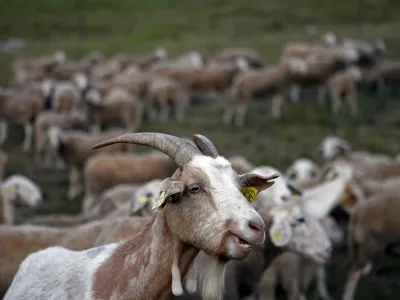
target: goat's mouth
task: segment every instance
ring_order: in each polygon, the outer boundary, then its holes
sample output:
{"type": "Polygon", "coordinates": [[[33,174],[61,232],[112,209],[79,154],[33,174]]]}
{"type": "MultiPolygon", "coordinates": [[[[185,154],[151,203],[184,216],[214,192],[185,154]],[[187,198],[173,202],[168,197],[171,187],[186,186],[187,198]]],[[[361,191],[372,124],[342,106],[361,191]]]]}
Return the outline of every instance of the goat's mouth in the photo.
{"type": "Polygon", "coordinates": [[[249,250],[251,249],[251,245],[248,242],[241,238],[236,235],[232,234],[232,236],[234,243],[241,247],[243,247],[245,249],[249,249],[249,250]]]}
{"type": "Polygon", "coordinates": [[[227,237],[226,244],[227,248],[226,250],[227,252],[227,256],[231,258],[232,259],[241,259],[245,257],[251,251],[251,247],[250,243],[238,235],[238,234],[230,232],[227,237]]]}
{"type": "Polygon", "coordinates": [[[315,263],[320,264],[324,264],[329,261],[330,257],[331,257],[330,254],[324,253],[318,253],[314,255],[311,258],[315,263]]]}

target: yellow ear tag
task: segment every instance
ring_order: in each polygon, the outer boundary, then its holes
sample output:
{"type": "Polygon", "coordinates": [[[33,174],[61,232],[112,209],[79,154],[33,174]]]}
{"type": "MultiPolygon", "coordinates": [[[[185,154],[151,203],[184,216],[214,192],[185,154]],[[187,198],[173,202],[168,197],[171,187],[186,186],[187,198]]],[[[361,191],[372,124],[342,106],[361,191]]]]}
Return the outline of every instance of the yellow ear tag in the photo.
{"type": "Polygon", "coordinates": [[[14,186],[10,186],[8,189],[8,192],[11,194],[15,194],[16,192],[16,190],[14,186]]]}
{"type": "Polygon", "coordinates": [[[138,198],[138,202],[141,204],[145,204],[149,202],[149,197],[143,196],[139,196],[138,198]]]}
{"type": "Polygon", "coordinates": [[[165,192],[162,192],[155,202],[152,208],[153,209],[159,208],[162,209],[165,207],[166,202],[172,199],[171,195],[170,197],[168,197],[165,201],[165,192]]]}
{"type": "Polygon", "coordinates": [[[165,192],[162,192],[158,198],[156,200],[153,206],[152,205],[152,209],[155,209],[161,206],[162,206],[162,203],[163,205],[165,198],[164,200],[165,196],[165,192]]]}
{"type": "Polygon", "coordinates": [[[253,201],[257,196],[259,192],[255,187],[245,187],[241,189],[241,192],[247,200],[251,203],[253,202],[253,201]]]}
{"type": "Polygon", "coordinates": [[[275,244],[277,241],[281,240],[282,236],[280,231],[278,230],[276,230],[271,237],[271,241],[275,244]]]}
{"type": "Polygon", "coordinates": [[[296,201],[297,200],[299,199],[299,195],[295,194],[292,194],[292,200],[296,201]]]}

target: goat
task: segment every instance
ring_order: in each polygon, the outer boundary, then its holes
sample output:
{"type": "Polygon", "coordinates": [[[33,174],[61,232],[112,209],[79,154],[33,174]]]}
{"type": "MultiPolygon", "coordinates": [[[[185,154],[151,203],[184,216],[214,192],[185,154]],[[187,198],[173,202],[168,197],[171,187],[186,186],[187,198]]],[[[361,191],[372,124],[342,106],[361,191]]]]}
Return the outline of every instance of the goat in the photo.
{"type": "MultiPolygon", "coordinates": [[[[178,295],[183,292],[180,278],[185,275],[187,269],[197,253],[201,250],[219,259],[217,275],[223,273],[224,261],[245,258],[251,250],[250,244],[262,244],[265,238],[264,221],[240,191],[250,187],[260,190],[268,188],[277,176],[264,177],[253,174],[237,175],[227,160],[219,155],[213,144],[206,137],[199,135],[193,136],[198,148],[175,136],[157,133],[132,133],[108,140],[92,147],[96,149],[116,143],[133,143],[150,146],[163,152],[171,157],[180,168],[172,176],[161,183],[160,194],[154,207],[160,209],[154,217],[136,237],[122,242],[78,252],[59,247],[53,247],[31,254],[22,262],[4,299],[41,299],[53,296],[86,299],[99,299],[115,297],[125,299],[158,299],[169,298],[173,293],[178,295]],[[142,283],[151,279],[158,283],[150,289],[142,283]],[[57,269],[57,276],[52,272],[57,269]]],[[[218,284],[205,298],[218,299],[221,290],[218,284]]],[[[213,281],[220,278],[209,278],[213,281]]]]}

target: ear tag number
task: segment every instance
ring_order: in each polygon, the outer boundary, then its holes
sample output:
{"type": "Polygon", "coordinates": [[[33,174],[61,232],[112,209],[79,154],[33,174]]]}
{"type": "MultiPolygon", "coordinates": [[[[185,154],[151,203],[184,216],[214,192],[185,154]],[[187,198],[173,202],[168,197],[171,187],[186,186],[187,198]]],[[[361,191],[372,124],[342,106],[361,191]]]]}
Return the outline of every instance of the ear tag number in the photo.
{"type": "Polygon", "coordinates": [[[255,187],[245,187],[241,189],[241,192],[247,200],[251,203],[253,202],[253,201],[257,196],[259,192],[255,187]]]}

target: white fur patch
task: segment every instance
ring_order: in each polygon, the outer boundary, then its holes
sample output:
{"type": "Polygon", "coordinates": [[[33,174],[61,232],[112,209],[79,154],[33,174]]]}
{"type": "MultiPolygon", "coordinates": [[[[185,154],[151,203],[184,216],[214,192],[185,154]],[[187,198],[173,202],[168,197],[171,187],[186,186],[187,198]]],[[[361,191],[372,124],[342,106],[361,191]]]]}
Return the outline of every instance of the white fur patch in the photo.
{"type": "Polygon", "coordinates": [[[238,68],[242,71],[246,71],[249,70],[249,66],[248,62],[244,58],[240,57],[236,60],[236,64],[238,68]]]}
{"type": "Polygon", "coordinates": [[[155,57],[156,57],[160,59],[165,59],[167,57],[167,53],[165,49],[161,47],[157,48],[154,52],[155,57]]]}
{"type": "MultiPolygon", "coordinates": [[[[266,190],[260,192],[255,202],[261,201],[265,201],[269,205],[271,201],[275,204],[280,205],[291,199],[292,194],[287,184],[286,179],[282,175],[280,171],[270,166],[261,166],[251,170],[249,173],[257,174],[263,176],[269,176],[274,174],[278,174],[280,176],[274,180],[274,184],[266,190]]],[[[258,203],[261,205],[264,203],[258,203]]]]}
{"type": "Polygon", "coordinates": [[[8,200],[14,200],[16,196],[19,196],[21,201],[25,204],[32,208],[38,206],[42,201],[43,196],[39,187],[32,181],[28,178],[24,176],[20,175],[12,175],[6,179],[3,183],[1,187],[2,193],[4,198],[8,200]]]}
{"type": "Polygon", "coordinates": [[[296,159],[288,169],[286,173],[286,176],[290,179],[296,181],[313,179],[318,174],[319,170],[318,166],[311,160],[307,158],[298,158],[300,159],[296,159]]]}

